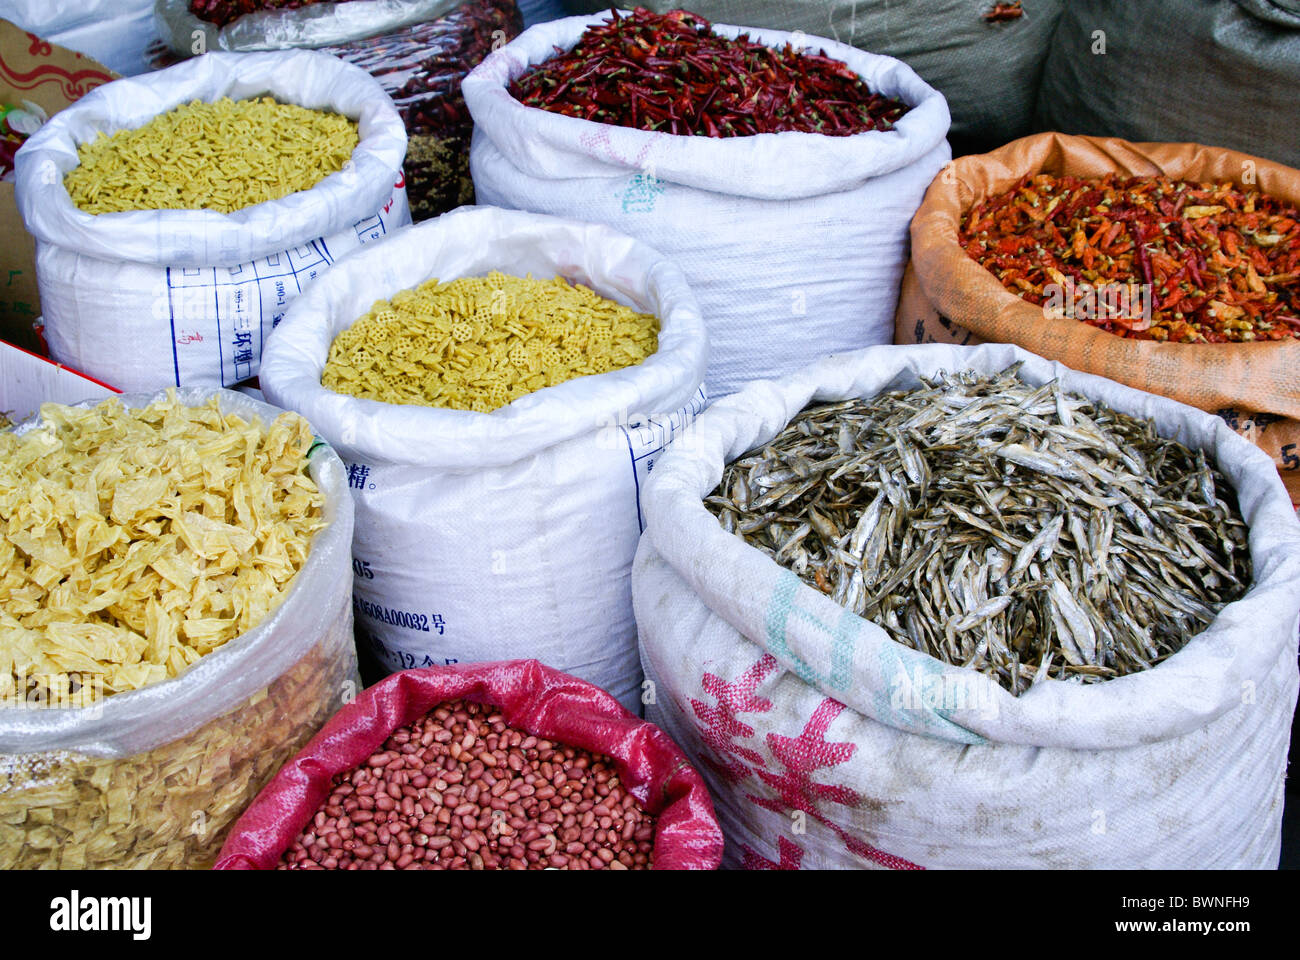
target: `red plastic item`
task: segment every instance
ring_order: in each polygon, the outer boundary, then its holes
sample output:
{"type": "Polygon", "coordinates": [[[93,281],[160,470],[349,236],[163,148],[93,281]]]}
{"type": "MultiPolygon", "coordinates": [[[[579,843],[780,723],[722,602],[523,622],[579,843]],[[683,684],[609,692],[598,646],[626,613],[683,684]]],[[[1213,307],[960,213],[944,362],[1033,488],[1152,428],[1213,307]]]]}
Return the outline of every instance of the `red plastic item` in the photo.
{"type": "Polygon", "coordinates": [[[632,715],[609,694],[589,683],[529,659],[414,669],[395,673],[359,694],[355,701],[341,709],[292,761],[281,769],[233,827],[214,869],[271,869],[328,796],[333,775],[356,768],[381,747],[390,734],[444,702],[464,698],[499,707],[509,725],[558,742],[607,755],[615,761],[624,783],[647,811],[657,816],[653,863],[656,870],[715,869],[720,865],[724,842],[706,786],[675,743],[657,727],[632,715]]]}

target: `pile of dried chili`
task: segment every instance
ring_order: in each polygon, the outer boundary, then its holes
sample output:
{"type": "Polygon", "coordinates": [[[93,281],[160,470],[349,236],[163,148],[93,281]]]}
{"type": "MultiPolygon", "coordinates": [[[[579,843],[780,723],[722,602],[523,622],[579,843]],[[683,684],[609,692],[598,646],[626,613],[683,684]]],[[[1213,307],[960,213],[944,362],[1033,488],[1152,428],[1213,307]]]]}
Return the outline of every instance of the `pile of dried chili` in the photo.
{"type": "Polygon", "coordinates": [[[902,101],[873,92],[849,66],[824,54],[798,53],[789,44],[779,50],[752,41],[744,34],[733,40],[713,34],[709,20],[679,9],[660,15],[638,7],[628,17],[611,10],[611,20],[588,28],[573,49],[534,67],[511,84],[510,93],[523,104],[552,112],[615,125],[674,134],[731,137],[796,130],[840,137],[875,130],[888,131],[909,108],[902,101]]]}
{"type": "MultiPolygon", "coordinates": [[[[281,9],[294,9],[314,4],[324,0],[190,0],[190,12],[203,20],[223,27],[244,15],[264,10],[281,9]]],[[[348,2],[348,0],[333,0],[333,2],[348,2]]]]}
{"type": "Polygon", "coordinates": [[[1197,183],[1161,177],[1121,177],[1113,173],[1099,180],[1040,174],[1024,177],[1011,191],[977,202],[964,219],[959,238],[967,254],[1025,300],[1042,305],[1050,300],[1049,288],[1140,284],[1149,289],[1150,315],[1135,323],[1132,318],[1094,317],[1084,321],[1124,337],[1179,342],[1237,342],[1300,337],[1300,211],[1280,200],[1230,183],[1197,183]]]}

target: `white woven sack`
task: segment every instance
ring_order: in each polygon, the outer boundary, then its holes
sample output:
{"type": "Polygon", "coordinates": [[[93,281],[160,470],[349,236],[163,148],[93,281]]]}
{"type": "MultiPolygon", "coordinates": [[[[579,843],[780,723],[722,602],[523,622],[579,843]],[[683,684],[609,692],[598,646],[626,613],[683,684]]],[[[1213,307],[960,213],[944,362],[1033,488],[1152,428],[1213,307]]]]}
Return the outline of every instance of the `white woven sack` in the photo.
{"type": "Polygon", "coordinates": [[[638,491],[663,446],[701,410],[706,336],[696,303],[678,268],[645,246],[608,228],[487,207],[470,207],[402,231],[381,246],[351,255],[298,300],[271,340],[259,380],[268,400],[303,414],[346,461],[357,512],[354,557],[356,617],[360,634],[389,668],[530,657],[595,683],[639,713],[641,677],[630,597],[630,568],[640,530],[638,491]],[[331,342],[376,302],[428,280],[484,275],[493,270],[547,279],[558,274],[662,319],[658,352],[639,365],[538,390],[490,414],[365,400],[327,390],[320,381],[331,342]]]}
{"type": "Polygon", "coordinates": [[[946,139],[950,116],[945,99],[900,61],[827,40],[716,24],[717,33],[731,37],[743,32],[768,45],[804,44],[849,64],[876,91],[899,97],[912,107],[892,131],[833,137],[795,132],[720,139],[650,132],[582,120],[524,106],[510,96],[507,85],[529,67],[573,46],[586,27],[608,18],[605,14],[537,24],[482,62],[461,86],[475,124],[470,165],[479,202],[607,224],[643,240],[681,264],[704,313],[711,343],[706,385],[711,398],[732,393],[748,381],[793,371],[826,354],[893,341],[893,312],[908,251],[908,225],[929,183],[951,155],[946,139]]]}
{"type": "Polygon", "coordinates": [[[342,255],[411,221],[401,170],[406,148],[405,128],[390,98],[367,72],[328,55],[305,51],[252,54],[209,54],[154,73],[105,84],[52,118],[19,153],[16,198],[27,229],[37,238],[36,271],[51,357],[126,391],[154,390],[166,386],[227,386],[257,375],[264,341],[298,293],[342,255]],[[161,113],[192,100],[240,99],[264,94],[305,107],[336,111],[359,121],[360,142],[347,166],[310,189],[224,215],[214,210],[158,210],[91,215],[74,206],[62,178],[78,164],[77,146],[99,134],[139,127],[161,113]]]}
{"type": "Polygon", "coordinates": [[[780,381],[756,384],[710,408],[660,462],[642,497],[648,525],[634,566],[633,583],[643,665],[656,697],[648,715],[682,746],[707,778],[727,838],[729,863],[754,868],[903,867],[1116,868],[1270,868],[1277,865],[1289,729],[1297,694],[1297,612],[1300,608],[1300,525],[1270,459],[1209,414],[1052,363],[1008,345],[877,347],[828,359],[780,381]],[[984,674],[944,664],[895,642],[721,527],[700,501],[719,481],[725,463],[774,437],[804,406],[919,385],[918,375],[965,369],[994,373],[1019,360],[1030,384],[1051,380],[1126,413],[1153,418],[1160,432],[1211,454],[1236,489],[1249,532],[1255,583],[1179,652],[1151,670],[1091,686],[1047,679],[1016,699],[984,674]]]}
{"type": "Polygon", "coordinates": [[[5,0],[0,5],[0,16],[45,41],[83,54],[121,75],[133,75],[149,70],[147,48],[153,40],[153,0],[5,0]]]}

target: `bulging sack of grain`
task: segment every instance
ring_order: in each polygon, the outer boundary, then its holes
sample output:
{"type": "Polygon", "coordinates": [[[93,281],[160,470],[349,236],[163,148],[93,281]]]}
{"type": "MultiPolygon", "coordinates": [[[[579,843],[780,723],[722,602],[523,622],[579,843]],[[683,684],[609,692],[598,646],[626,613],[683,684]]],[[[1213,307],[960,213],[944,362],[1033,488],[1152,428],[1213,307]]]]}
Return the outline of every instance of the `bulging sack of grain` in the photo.
{"type": "MultiPolygon", "coordinates": [[[[1290,719],[1297,699],[1297,630],[1300,607],[1300,525],[1268,458],[1209,414],[1044,360],[1008,344],[970,348],[943,345],[875,348],[830,358],[778,382],[759,384],[713,405],[659,463],[642,496],[647,525],[633,569],[634,598],[645,674],[655,695],[647,716],[672,737],[706,776],[728,841],[727,863],[765,869],[848,867],[1271,868],[1277,865],[1290,719]],[[1037,386],[1057,378],[1061,389],[1155,423],[1157,432],[1203,452],[1232,485],[1247,528],[1254,579],[1244,595],[1222,607],[1209,626],[1152,668],[1090,684],[1044,677],[1015,697],[992,676],[949,664],[904,645],[725,529],[701,501],[713,492],[728,462],[774,438],[806,406],[914,388],[940,371],[996,374],[1018,361],[1020,381],[1037,386]]],[[[985,552],[968,547],[967,564],[952,585],[935,585],[934,603],[949,609],[940,590],[967,592],[969,568],[988,569],[985,552]]],[[[925,547],[937,536],[958,536],[932,525],[925,547]]],[[[1209,572],[1185,565],[1198,582],[1209,572]]],[[[1076,543],[1070,523],[1060,542],[1076,543]]]]}
{"type": "Polygon", "coordinates": [[[269,345],[260,380],[268,400],[303,414],[345,460],[358,515],[354,540],[355,600],[359,632],[389,669],[529,657],[597,684],[632,710],[639,710],[641,685],[630,596],[630,566],[640,531],[638,492],[663,447],[702,409],[706,342],[698,306],[678,268],[643,245],[608,228],[477,206],[463,209],[402,232],[381,246],[352,256],[299,298],[269,345]],[[638,365],[545,387],[490,413],[383,402],[334,392],[321,384],[332,343],[376,302],[430,281],[482,276],[494,271],[546,280],[558,275],[660,318],[657,352],[638,365]]]}
{"type": "MultiPolygon", "coordinates": [[[[659,729],[629,713],[605,690],[532,660],[410,669],[394,674],[362,692],[354,702],[344,707],[292,761],[286,764],[238,822],[221,853],[215,869],[275,869],[331,793],[337,776],[361,767],[397,731],[451,701],[469,701],[497,708],[506,724],[526,735],[611,758],[619,779],[640,810],[654,817],[652,869],[716,869],[722,857],[723,840],[703,778],[688,764],[680,749],[659,729]]],[[[495,868],[504,868],[514,842],[492,828],[490,818],[479,845],[468,850],[460,841],[471,833],[453,829],[451,842],[442,839],[440,861],[466,867],[466,855],[490,853],[500,858],[495,868]]],[[[436,804],[456,807],[462,802],[461,789],[453,785],[436,804]]],[[[540,804],[509,814],[535,821],[547,807],[540,804]]],[[[584,802],[580,785],[576,793],[557,795],[551,802],[584,802]]],[[[531,851],[516,858],[545,869],[547,862],[531,851]]],[[[513,756],[528,763],[530,750],[519,750],[519,739],[511,736],[513,756]]],[[[440,825],[429,825],[429,839],[447,833],[440,825]]],[[[502,732],[497,757],[506,751],[507,732],[502,732]]],[[[499,771],[514,762],[505,759],[494,764],[499,771]]],[[[479,816],[487,813],[485,800],[479,799],[479,816]]],[[[485,778],[481,797],[488,797],[489,784],[485,778]]],[[[470,754],[467,749],[460,759],[468,765],[470,754]]],[[[370,858],[370,869],[385,857],[370,858]]],[[[485,749],[481,733],[477,750],[485,749]]],[[[580,784],[585,772],[569,784],[580,784]]],[[[402,817],[400,809],[389,820],[402,817]]]]}
{"type": "MultiPolygon", "coordinates": [[[[1018,140],[988,154],[958,158],[951,171],[933,182],[912,224],[912,280],[903,284],[896,314],[896,342],[1009,342],[1079,370],[1098,374],[1217,414],[1271,456],[1292,494],[1300,499],[1300,340],[1293,336],[1258,342],[1178,343],[1119,336],[1071,316],[1046,315],[1044,307],[1020,298],[966,253],[958,237],[965,217],[976,203],[1011,189],[1023,176],[1040,173],[1098,178],[1114,172],[1123,177],[1158,176],[1197,182],[1228,183],[1300,206],[1300,171],[1230,150],[1187,144],[1134,144],[1119,140],[1046,133],[1018,140]]],[[[1300,232],[1293,219],[1276,218],[1271,226],[1264,218],[1253,232],[1271,253],[1285,250],[1280,241],[1293,244],[1300,232]]],[[[1249,300],[1249,283],[1262,283],[1261,273],[1282,289],[1297,289],[1297,280],[1271,276],[1262,260],[1261,269],[1223,280],[1224,289],[1240,286],[1249,300]]],[[[1207,236],[1203,220],[1193,225],[1188,248],[1199,248],[1217,270],[1223,262],[1216,239],[1207,236]]],[[[1151,268],[1153,280],[1170,277],[1171,265],[1156,260],[1151,268]]],[[[1153,303],[1163,302],[1168,295],[1163,288],[1153,293],[1153,303]]],[[[1200,211],[1212,218],[1217,207],[1200,211]]],[[[1241,250],[1251,241],[1242,234],[1241,250]]]]}
{"type": "Polygon", "coordinates": [[[706,384],[711,397],[727,395],[751,380],[780,375],[829,353],[890,341],[892,313],[906,256],[906,225],[929,181],[951,157],[945,138],[950,120],[944,99],[902,62],[826,40],[717,24],[713,32],[730,38],[745,32],[756,42],[775,47],[794,41],[846,63],[875,92],[900,99],[910,108],[889,131],[876,130],[840,137],[794,131],[723,138],[667,134],[578,119],[523,105],[511,96],[508,85],[532,67],[574,46],[587,27],[605,22],[609,14],[538,24],[485,60],[464,80],[463,93],[476,124],[470,166],[480,202],[606,224],[636,237],[680,263],[703,311],[709,331],[710,361],[706,384]]]}
{"type": "MultiPolygon", "coordinates": [[[[55,118],[27,143],[17,159],[17,199],[25,224],[37,240],[37,274],[50,357],[128,391],[146,391],[168,386],[225,386],[257,375],[264,342],[295,296],[340,256],[411,221],[400,176],[407,136],[393,102],[364,71],[313,51],[260,54],[211,54],[161,71],[104,85],[55,118]],[[79,209],[65,185],[65,177],[82,163],[78,148],[105,134],[137,129],[183,104],[265,97],[311,110],[336,113],[356,122],[359,141],[347,163],[308,189],[225,213],[215,209],[140,209],[94,214],[79,209]]],[[[197,175],[209,174],[200,151],[172,137],[160,149],[159,163],[191,164],[197,175]]],[[[251,156],[279,157],[267,144],[247,143],[251,156]]],[[[220,141],[241,128],[231,122],[210,132],[220,141]]]]}
{"type": "MultiPolygon", "coordinates": [[[[310,454],[309,475],[323,495],[323,527],[312,534],[306,556],[278,604],[255,626],[204,655],[171,678],[91,700],[89,696],[34,694],[51,676],[13,677],[20,686],[0,700],[0,868],[206,868],[212,865],[232,824],[272,776],[359,689],[349,593],[353,508],[342,463],[328,447],[319,443],[310,454]]],[[[195,388],[176,391],[179,402],[198,407],[217,395],[221,412],[268,425],[283,412],[240,393],[195,388]]],[[[83,679],[93,674],[82,657],[66,652],[57,660],[82,677],[81,691],[95,689],[83,679]]],[[[167,398],[162,394],[121,396],[124,406],[135,409],[167,398]]],[[[10,664],[0,662],[0,686],[9,678],[10,664]]],[[[203,517],[187,523],[191,531],[203,531],[203,517]]],[[[269,546],[259,562],[275,563],[269,546]]],[[[223,578],[214,570],[209,582],[217,586],[223,578]]],[[[104,650],[87,641],[86,651],[104,650]]],[[[147,542],[136,555],[148,555],[147,542]]],[[[18,430],[35,429],[35,420],[18,430]]]]}

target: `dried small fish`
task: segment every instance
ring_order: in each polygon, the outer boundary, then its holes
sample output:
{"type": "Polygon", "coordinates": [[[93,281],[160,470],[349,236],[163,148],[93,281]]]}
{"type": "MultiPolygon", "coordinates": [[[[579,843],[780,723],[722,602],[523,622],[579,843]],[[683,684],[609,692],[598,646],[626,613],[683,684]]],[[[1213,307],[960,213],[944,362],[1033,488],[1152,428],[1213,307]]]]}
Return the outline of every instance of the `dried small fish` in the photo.
{"type": "Polygon", "coordinates": [[[1147,669],[1176,652],[1226,605],[1242,595],[1252,580],[1247,535],[1231,486],[1202,453],[1158,436],[1152,423],[1121,414],[1050,383],[1035,387],[1019,380],[1018,365],[991,377],[972,372],[940,374],[917,389],[807,408],[770,442],[732,462],[706,504],[725,529],[769,554],[836,601],[879,624],[894,640],[947,662],[980,670],[1017,695],[1049,677],[1091,684],[1147,669]]]}

